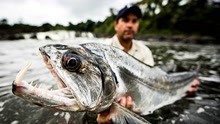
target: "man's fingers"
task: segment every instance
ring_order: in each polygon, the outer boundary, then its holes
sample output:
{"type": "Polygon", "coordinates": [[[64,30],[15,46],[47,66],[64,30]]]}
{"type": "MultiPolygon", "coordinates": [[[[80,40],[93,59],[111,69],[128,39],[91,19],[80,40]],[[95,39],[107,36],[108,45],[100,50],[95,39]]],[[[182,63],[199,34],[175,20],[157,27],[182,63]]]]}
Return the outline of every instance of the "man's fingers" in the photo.
{"type": "Polygon", "coordinates": [[[196,92],[198,88],[196,87],[192,87],[187,91],[190,92],[196,92]]]}
{"type": "Polygon", "coordinates": [[[190,87],[186,93],[189,97],[189,95],[194,95],[198,89],[198,87],[190,87]]]}
{"type": "Polygon", "coordinates": [[[118,103],[122,106],[126,108],[131,109],[133,105],[133,101],[131,96],[122,96],[124,97],[120,97],[118,100],[118,103]]]}
{"type": "Polygon", "coordinates": [[[126,97],[121,97],[118,101],[118,102],[121,106],[126,107],[126,97]]]}
{"type": "Polygon", "coordinates": [[[131,97],[132,96],[127,96],[126,99],[126,108],[131,109],[133,105],[133,102],[131,101],[133,101],[131,97]]]}
{"type": "Polygon", "coordinates": [[[100,113],[97,118],[97,122],[100,124],[110,124],[111,123],[111,119],[110,119],[109,115],[105,116],[102,116],[100,113]]]}
{"type": "Polygon", "coordinates": [[[110,112],[111,111],[108,110],[104,111],[99,114],[98,113],[97,122],[100,124],[110,124],[111,123],[110,112]]]}
{"type": "Polygon", "coordinates": [[[200,81],[198,79],[194,79],[192,82],[192,85],[190,86],[196,87],[200,85],[200,81]]]}
{"type": "Polygon", "coordinates": [[[195,93],[198,89],[199,84],[200,86],[200,81],[198,79],[194,79],[191,83],[191,87],[187,90],[186,94],[188,95],[192,95],[195,94],[195,93]]]}

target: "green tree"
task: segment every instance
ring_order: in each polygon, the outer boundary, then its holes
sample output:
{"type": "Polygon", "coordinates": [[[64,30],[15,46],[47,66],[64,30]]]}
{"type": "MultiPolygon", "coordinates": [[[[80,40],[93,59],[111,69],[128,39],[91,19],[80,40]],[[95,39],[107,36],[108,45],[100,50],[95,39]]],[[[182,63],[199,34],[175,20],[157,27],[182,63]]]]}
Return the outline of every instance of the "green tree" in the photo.
{"type": "Polygon", "coordinates": [[[0,25],[7,25],[8,23],[7,19],[4,19],[0,20],[0,25]]]}
{"type": "Polygon", "coordinates": [[[41,31],[48,31],[53,30],[53,26],[49,23],[44,23],[40,28],[41,31]]]}

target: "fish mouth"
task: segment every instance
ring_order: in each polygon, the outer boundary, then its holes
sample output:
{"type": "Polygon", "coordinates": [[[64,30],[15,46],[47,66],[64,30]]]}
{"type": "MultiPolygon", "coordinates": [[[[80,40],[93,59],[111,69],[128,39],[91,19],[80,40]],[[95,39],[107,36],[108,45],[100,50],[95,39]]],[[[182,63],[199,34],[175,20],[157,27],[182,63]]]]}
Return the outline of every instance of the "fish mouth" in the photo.
{"type": "MultiPolygon", "coordinates": [[[[50,72],[55,79],[57,85],[57,89],[52,89],[52,90],[40,88],[40,85],[34,85],[30,83],[23,81],[24,76],[27,71],[31,65],[30,62],[21,69],[12,85],[12,92],[16,95],[22,98],[27,101],[35,104],[39,106],[53,108],[58,108],[59,110],[74,111],[82,111],[87,110],[91,111],[96,110],[97,105],[101,104],[102,96],[103,92],[102,90],[103,86],[103,82],[104,76],[102,72],[103,70],[98,67],[89,66],[79,74],[84,74],[86,80],[79,78],[81,75],[76,74],[70,75],[68,71],[64,70],[60,65],[60,57],[62,56],[62,52],[66,52],[67,48],[66,46],[56,45],[57,46],[51,45],[53,46],[49,45],[39,48],[43,61],[50,72]],[[92,81],[88,84],[87,81],[92,81]],[[56,51],[60,49],[62,51],[56,51]],[[95,76],[91,76],[92,73],[95,76]],[[56,56],[52,55],[56,54],[56,56]],[[80,89],[85,88],[82,90],[80,89]]],[[[95,60],[93,60],[91,65],[93,64],[97,64],[95,60]]],[[[83,60],[84,64],[88,64],[88,62],[83,60]]]]}
{"type": "Polygon", "coordinates": [[[51,63],[52,63],[50,59],[50,56],[46,54],[46,52],[40,50],[41,52],[41,54],[43,58],[43,60],[46,66],[50,72],[55,78],[57,81],[58,88],[64,88],[68,86],[64,83],[64,82],[62,78],[59,77],[62,77],[58,75],[58,73],[51,63]]]}
{"type": "Polygon", "coordinates": [[[64,82],[56,72],[51,63],[48,55],[44,54],[42,54],[43,59],[46,66],[55,78],[56,78],[58,86],[58,89],[54,89],[52,90],[40,88],[40,85],[33,85],[31,81],[30,83],[23,80],[26,73],[30,67],[32,63],[30,62],[28,63],[20,70],[12,84],[12,93],[22,98],[30,103],[38,105],[43,107],[61,110],[68,111],[80,111],[85,109],[82,105],[78,103],[76,99],[74,97],[69,87],[66,86],[64,82]]]}

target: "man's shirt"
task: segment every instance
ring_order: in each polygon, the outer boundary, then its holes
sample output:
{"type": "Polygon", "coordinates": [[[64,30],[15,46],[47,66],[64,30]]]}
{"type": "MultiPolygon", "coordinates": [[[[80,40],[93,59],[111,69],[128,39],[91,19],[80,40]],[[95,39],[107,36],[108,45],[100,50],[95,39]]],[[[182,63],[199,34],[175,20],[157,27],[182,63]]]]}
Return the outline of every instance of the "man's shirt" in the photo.
{"type": "MultiPolygon", "coordinates": [[[[128,55],[129,54],[139,60],[148,65],[153,66],[154,66],[154,60],[152,54],[152,53],[149,48],[140,41],[134,40],[132,40],[132,46],[130,50],[128,51],[128,55]]],[[[109,43],[106,44],[111,45],[120,49],[123,50],[124,48],[120,43],[116,35],[114,37],[113,35],[112,41],[111,39],[109,43]]]]}

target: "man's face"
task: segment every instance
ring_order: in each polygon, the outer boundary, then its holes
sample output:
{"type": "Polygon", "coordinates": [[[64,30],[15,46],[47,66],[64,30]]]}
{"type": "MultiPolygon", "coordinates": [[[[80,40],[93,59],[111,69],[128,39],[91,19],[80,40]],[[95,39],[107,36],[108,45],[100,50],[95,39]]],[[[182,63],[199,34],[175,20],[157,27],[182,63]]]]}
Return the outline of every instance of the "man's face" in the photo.
{"type": "Polygon", "coordinates": [[[117,33],[117,36],[123,40],[127,41],[128,40],[132,40],[137,32],[139,27],[139,21],[137,17],[138,16],[136,16],[133,14],[128,14],[126,17],[122,18],[119,19],[118,22],[115,23],[115,29],[117,33]]]}

